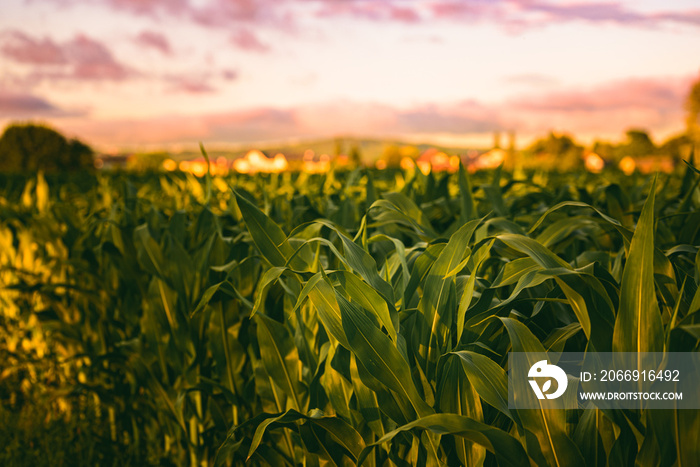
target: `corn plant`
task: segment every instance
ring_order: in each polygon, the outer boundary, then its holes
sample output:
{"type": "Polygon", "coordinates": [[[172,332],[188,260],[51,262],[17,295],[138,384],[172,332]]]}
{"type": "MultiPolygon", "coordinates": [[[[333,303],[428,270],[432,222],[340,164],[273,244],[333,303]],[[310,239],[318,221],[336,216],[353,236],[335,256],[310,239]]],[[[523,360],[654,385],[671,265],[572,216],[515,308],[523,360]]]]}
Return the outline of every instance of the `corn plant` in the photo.
{"type": "Polygon", "coordinates": [[[170,462],[179,465],[317,465],[698,465],[700,416],[693,410],[513,410],[507,406],[507,353],[545,351],[608,352],[693,352],[699,350],[700,177],[691,164],[674,174],[657,176],[536,172],[517,175],[501,172],[440,174],[390,170],[193,178],[182,174],[101,174],[69,182],[57,179],[9,179],[0,199],[1,292],[4,364],[0,371],[2,413],[26,413],[30,401],[46,400],[45,413],[66,426],[88,419],[85,447],[104,454],[83,457],[85,465],[170,462]]]}

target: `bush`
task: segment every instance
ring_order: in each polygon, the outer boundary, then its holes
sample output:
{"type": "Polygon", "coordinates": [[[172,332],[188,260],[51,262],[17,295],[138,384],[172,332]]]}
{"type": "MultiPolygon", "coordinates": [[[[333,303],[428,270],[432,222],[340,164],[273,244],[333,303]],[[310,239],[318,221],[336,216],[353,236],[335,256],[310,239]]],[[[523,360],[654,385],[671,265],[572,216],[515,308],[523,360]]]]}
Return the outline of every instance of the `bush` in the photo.
{"type": "Polygon", "coordinates": [[[7,172],[22,172],[42,170],[49,171],[73,170],[93,167],[93,149],[77,139],[67,139],[60,133],[45,126],[33,124],[14,124],[7,127],[0,140],[0,170],[7,172]]]}

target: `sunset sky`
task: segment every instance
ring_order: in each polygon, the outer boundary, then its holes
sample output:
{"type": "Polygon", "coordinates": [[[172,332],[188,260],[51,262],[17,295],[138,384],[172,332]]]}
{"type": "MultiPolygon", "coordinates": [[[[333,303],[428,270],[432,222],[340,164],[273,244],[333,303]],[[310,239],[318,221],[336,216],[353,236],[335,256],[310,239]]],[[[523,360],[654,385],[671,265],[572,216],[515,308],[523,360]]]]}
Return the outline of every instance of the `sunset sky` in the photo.
{"type": "Polygon", "coordinates": [[[347,0],[3,0],[0,9],[0,128],[12,121],[41,121],[106,151],[159,145],[174,148],[200,141],[210,145],[346,135],[401,138],[464,145],[488,145],[495,130],[515,130],[520,146],[549,131],[569,132],[582,142],[602,138],[618,141],[630,127],[649,129],[656,142],[683,129],[683,102],[692,82],[700,77],[700,6],[697,1],[615,1],[347,0]]]}

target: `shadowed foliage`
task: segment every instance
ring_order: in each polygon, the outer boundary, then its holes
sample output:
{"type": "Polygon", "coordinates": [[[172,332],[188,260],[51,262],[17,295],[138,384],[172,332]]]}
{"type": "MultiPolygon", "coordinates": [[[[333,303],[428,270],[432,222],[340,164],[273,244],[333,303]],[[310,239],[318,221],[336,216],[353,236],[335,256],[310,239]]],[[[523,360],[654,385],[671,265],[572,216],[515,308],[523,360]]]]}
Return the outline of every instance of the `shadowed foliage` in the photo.
{"type": "Polygon", "coordinates": [[[112,173],[5,177],[0,187],[0,428],[0,464],[147,465],[440,465],[563,466],[700,465],[699,411],[687,410],[513,410],[506,404],[509,351],[700,351],[700,261],[700,174],[689,164],[672,174],[649,177],[606,169],[602,174],[529,172],[517,176],[503,171],[440,173],[364,170],[196,178],[183,173],[143,174],[112,173]],[[51,456],[38,456],[43,440],[51,440],[51,456]]]}
{"type": "Polygon", "coordinates": [[[14,124],[7,127],[0,139],[0,171],[9,172],[59,171],[65,170],[88,169],[93,168],[93,150],[87,145],[76,139],[69,140],[55,130],[41,125],[31,124],[14,124]]]}

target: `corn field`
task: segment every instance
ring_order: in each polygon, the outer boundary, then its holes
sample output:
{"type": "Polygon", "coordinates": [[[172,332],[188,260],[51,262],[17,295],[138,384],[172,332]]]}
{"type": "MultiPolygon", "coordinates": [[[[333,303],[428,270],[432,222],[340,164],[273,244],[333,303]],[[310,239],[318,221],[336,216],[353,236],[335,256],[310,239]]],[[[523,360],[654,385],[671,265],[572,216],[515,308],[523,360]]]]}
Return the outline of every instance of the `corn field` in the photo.
{"type": "Polygon", "coordinates": [[[113,173],[3,178],[0,183],[0,461],[4,465],[251,465],[680,466],[700,466],[700,413],[696,410],[516,410],[507,408],[508,352],[695,352],[700,350],[700,172],[685,164],[673,174],[626,176],[612,169],[599,174],[489,171],[474,174],[362,169],[321,174],[289,173],[199,178],[182,173],[113,173]]]}

